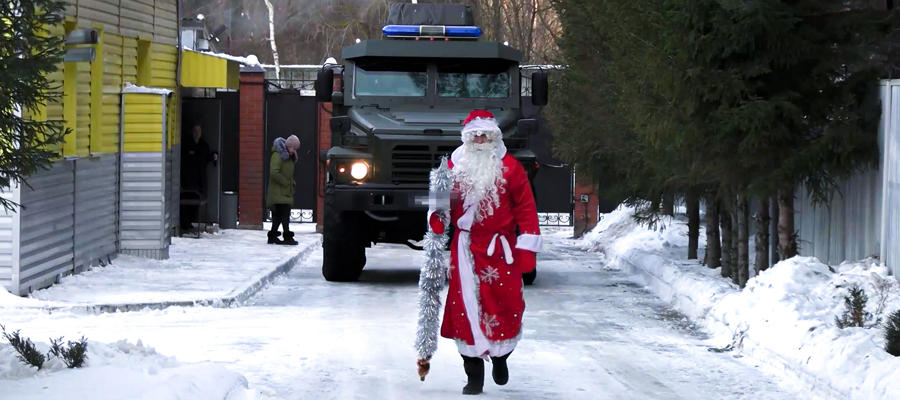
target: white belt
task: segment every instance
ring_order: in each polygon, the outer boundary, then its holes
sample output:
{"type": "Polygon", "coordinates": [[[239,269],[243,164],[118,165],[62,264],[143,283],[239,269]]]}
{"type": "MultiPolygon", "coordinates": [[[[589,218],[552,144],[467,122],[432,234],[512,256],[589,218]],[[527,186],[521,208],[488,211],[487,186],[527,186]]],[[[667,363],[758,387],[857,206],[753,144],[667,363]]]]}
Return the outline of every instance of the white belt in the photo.
{"type": "Polygon", "coordinates": [[[514,261],[511,247],[507,239],[504,235],[497,233],[493,237],[489,246],[487,250],[487,254],[489,257],[493,256],[496,249],[496,244],[498,237],[503,247],[504,254],[507,264],[513,264],[514,261]]]}

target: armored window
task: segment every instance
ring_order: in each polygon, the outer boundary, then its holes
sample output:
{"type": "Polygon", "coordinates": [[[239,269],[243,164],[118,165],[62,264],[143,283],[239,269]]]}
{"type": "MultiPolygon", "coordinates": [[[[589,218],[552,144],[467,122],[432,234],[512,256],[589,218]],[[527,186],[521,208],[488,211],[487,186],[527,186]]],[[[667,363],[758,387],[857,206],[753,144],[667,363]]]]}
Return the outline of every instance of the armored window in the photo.
{"type": "Polygon", "coordinates": [[[438,64],[437,85],[438,96],[453,98],[508,98],[510,91],[510,79],[508,71],[508,64],[487,62],[448,62],[438,64]]]}
{"type": "Polygon", "coordinates": [[[427,82],[427,64],[423,62],[394,62],[360,62],[356,64],[354,79],[354,95],[359,96],[411,97],[425,97],[427,82]]]}

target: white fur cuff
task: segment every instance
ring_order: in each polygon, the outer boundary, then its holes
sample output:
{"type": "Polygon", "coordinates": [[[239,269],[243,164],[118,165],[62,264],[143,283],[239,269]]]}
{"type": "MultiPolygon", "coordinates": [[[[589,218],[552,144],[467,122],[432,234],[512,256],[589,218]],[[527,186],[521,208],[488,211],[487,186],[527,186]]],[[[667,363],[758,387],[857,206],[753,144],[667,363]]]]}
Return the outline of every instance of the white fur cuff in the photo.
{"type": "Polygon", "coordinates": [[[517,237],[516,249],[519,249],[531,251],[537,253],[542,252],[542,235],[527,234],[523,234],[517,237]]]}

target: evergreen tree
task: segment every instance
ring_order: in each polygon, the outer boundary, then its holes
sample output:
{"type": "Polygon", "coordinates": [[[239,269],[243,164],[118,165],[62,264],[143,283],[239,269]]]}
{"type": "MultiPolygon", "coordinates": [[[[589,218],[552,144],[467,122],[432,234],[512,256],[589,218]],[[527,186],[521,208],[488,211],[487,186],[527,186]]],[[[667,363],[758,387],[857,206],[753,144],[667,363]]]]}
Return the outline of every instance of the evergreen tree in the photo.
{"type": "Polygon", "coordinates": [[[746,202],[779,194],[782,258],[794,256],[796,247],[792,203],[794,188],[803,185],[819,203],[827,204],[839,180],[872,165],[877,158],[876,127],[878,119],[877,104],[863,101],[885,68],[878,57],[894,17],[842,1],[704,0],[556,0],[564,32],[559,46],[567,68],[553,105],[559,149],[574,163],[603,165],[595,175],[621,190],[624,198],[649,200],[652,204],[697,191],[713,191],[733,218],[729,228],[722,217],[723,237],[736,240],[722,245],[723,261],[731,261],[723,271],[742,286],[747,280],[747,234],[742,232],[749,224],[746,202]],[[627,146],[610,145],[613,137],[627,131],[627,146]],[[586,143],[582,134],[593,137],[586,143]]]}
{"type": "MultiPolygon", "coordinates": [[[[64,2],[49,0],[12,0],[0,4],[0,61],[0,147],[0,188],[6,188],[13,184],[27,184],[26,178],[39,170],[49,168],[51,160],[60,156],[49,148],[63,141],[65,132],[61,121],[35,121],[27,120],[21,116],[21,111],[26,111],[34,115],[40,106],[59,99],[51,92],[52,86],[46,75],[56,70],[64,55],[63,38],[51,36],[47,27],[63,23],[64,2]]],[[[19,205],[0,197],[0,203],[6,209],[11,210],[19,205]]]]}

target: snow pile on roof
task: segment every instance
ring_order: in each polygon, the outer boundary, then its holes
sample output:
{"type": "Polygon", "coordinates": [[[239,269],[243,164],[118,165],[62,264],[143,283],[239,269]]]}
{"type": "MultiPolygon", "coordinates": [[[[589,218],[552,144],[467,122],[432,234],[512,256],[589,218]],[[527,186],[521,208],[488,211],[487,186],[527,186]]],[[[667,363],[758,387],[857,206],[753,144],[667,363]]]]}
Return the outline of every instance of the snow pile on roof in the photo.
{"type": "Polygon", "coordinates": [[[259,65],[260,64],[257,57],[254,55],[249,55],[245,57],[229,55],[227,54],[208,51],[197,51],[184,47],[183,50],[187,51],[191,51],[215,57],[237,62],[244,65],[251,66],[259,65]]]}
{"type": "MultiPolygon", "coordinates": [[[[877,328],[836,328],[834,319],[844,311],[844,299],[850,286],[856,284],[865,290],[869,299],[866,311],[879,319],[900,308],[900,286],[894,277],[888,276],[888,268],[870,259],[830,267],[811,257],[796,257],[780,262],[749,281],[743,292],[720,275],[720,269],[712,270],[694,261],[686,261],[687,227],[682,218],[674,219],[664,232],[653,232],[632,221],[633,209],[621,207],[612,213],[604,215],[598,227],[584,236],[584,249],[601,252],[614,265],[635,271],[655,293],[690,317],[704,321],[710,330],[758,360],[782,369],[822,391],[841,397],[872,399],[900,399],[900,359],[884,351],[883,329],[877,328]]],[[[700,258],[705,245],[705,233],[700,231],[700,258]]]]}
{"type": "MultiPolygon", "coordinates": [[[[218,364],[212,363],[187,364],[159,354],[153,348],[144,346],[139,339],[136,345],[123,341],[107,344],[96,342],[88,342],[88,358],[84,367],[70,370],[57,358],[51,357],[40,371],[17,360],[15,351],[5,343],[0,343],[0,392],[4,400],[33,399],[37,397],[46,400],[81,399],[108,400],[171,400],[182,399],[211,400],[234,399],[250,400],[256,396],[248,389],[248,383],[245,377],[218,364]]],[[[46,343],[36,342],[37,348],[46,354],[50,347],[46,343]]]]}
{"type": "Polygon", "coordinates": [[[123,93],[152,94],[167,95],[173,92],[169,89],[159,88],[154,88],[139,86],[129,82],[125,82],[122,92],[123,93]]]}

